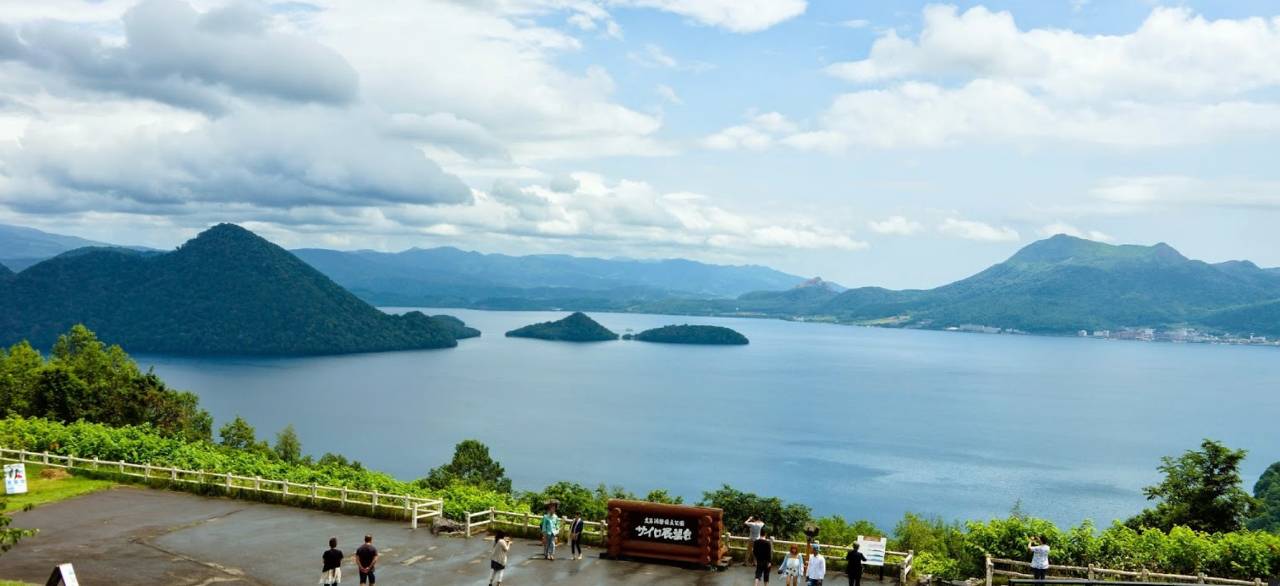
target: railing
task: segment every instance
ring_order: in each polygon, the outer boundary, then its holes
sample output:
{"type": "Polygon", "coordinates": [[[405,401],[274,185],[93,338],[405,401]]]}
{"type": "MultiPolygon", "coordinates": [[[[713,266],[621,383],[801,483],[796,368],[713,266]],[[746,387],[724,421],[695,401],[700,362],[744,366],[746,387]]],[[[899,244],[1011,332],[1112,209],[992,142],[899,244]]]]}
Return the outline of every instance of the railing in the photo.
{"type": "MultiPolygon", "coordinates": [[[[1207,576],[1203,572],[1195,575],[1170,574],[1144,570],[1137,571],[1103,568],[1092,566],[1051,565],[1048,571],[1058,573],[1070,573],[1087,576],[1085,580],[1049,580],[1032,582],[1050,584],[1061,582],[1068,582],[1074,584],[1087,584],[1098,581],[1103,581],[1108,575],[1140,583],[1165,580],[1193,584],[1214,584],[1232,586],[1262,586],[1266,583],[1264,579],[1245,580],[1207,576]]],[[[1024,561],[999,558],[986,557],[986,586],[992,586],[993,576],[1005,576],[1017,579],[1028,579],[1034,577],[1030,574],[1010,569],[1000,569],[996,565],[1004,565],[1011,568],[1030,568],[1030,563],[1024,561]]]]}
{"type": "MultiPolygon", "coordinates": [[[[886,550],[885,556],[886,565],[890,563],[889,557],[900,558],[898,575],[901,583],[906,583],[913,566],[914,558],[914,551],[902,552],[886,550]]],[[[808,543],[801,542],[772,539],[773,549],[774,554],[784,554],[788,552],[791,546],[797,546],[801,552],[807,551],[808,543]]],[[[730,552],[737,551],[745,552],[750,545],[750,537],[729,535],[725,539],[730,552]],[[743,543],[741,547],[734,546],[735,542],[743,543]]],[[[824,552],[838,551],[840,559],[843,559],[852,548],[845,546],[822,544],[821,547],[824,552]]]]}
{"type": "Polygon", "coordinates": [[[337,487],[301,483],[257,477],[249,477],[226,473],[189,470],[120,461],[81,458],[74,456],[0,448],[0,460],[39,464],[50,467],[83,469],[97,471],[110,471],[117,474],[149,480],[161,480],[179,484],[191,484],[218,487],[230,491],[254,492],[310,501],[314,503],[329,502],[341,504],[344,508],[369,506],[370,513],[388,509],[403,510],[416,528],[418,520],[443,515],[443,500],[337,487]]]}
{"type": "MultiPolygon", "coordinates": [[[[512,525],[524,529],[540,529],[541,516],[533,513],[505,511],[492,509],[467,514],[465,531],[466,537],[471,537],[475,532],[483,527],[498,525],[512,525]]],[[[583,520],[584,525],[583,536],[593,536],[603,542],[607,535],[607,522],[600,522],[583,520]]],[[[562,519],[561,532],[567,531],[569,523],[562,519]]]]}

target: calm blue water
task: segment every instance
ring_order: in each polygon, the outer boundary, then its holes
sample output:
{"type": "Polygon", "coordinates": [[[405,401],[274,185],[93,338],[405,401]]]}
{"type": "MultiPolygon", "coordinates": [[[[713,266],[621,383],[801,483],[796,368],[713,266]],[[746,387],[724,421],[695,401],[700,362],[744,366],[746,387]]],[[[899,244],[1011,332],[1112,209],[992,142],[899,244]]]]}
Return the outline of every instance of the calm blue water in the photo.
{"type": "Polygon", "coordinates": [[[454,443],[470,437],[486,442],[519,488],[534,489],[560,479],[622,485],[637,493],[663,487],[692,500],[721,484],[808,504],[818,513],[869,519],[888,528],[907,510],[964,519],[1005,514],[1019,499],[1028,513],[1070,524],[1089,517],[1103,523],[1132,514],[1145,505],[1140,488],[1155,481],[1159,456],[1181,453],[1208,436],[1251,451],[1245,467],[1249,488],[1267,465],[1280,459],[1280,350],[1269,348],[1160,344],[880,329],[763,320],[696,318],[627,314],[592,314],[601,323],[619,333],[673,323],[707,323],[731,326],[752,339],[747,347],[688,347],[629,342],[578,344],[504,338],[503,332],[524,324],[560,318],[560,313],[429,310],[456,315],[485,334],[454,349],[299,359],[194,359],[152,356],[138,357],[174,386],[196,392],[219,424],[240,413],[265,436],[293,422],[308,453],[339,452],[408,480],[449,459],[454,443]]]}

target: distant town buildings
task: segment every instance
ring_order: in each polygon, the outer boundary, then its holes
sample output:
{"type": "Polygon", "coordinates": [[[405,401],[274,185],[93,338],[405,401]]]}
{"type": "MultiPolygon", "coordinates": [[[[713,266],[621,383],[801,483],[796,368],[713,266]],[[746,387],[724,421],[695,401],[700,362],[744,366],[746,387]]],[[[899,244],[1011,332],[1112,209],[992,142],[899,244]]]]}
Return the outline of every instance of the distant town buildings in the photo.
{"type": "MultiPolygon", "coordinates": [[[[1110,340],[1124,340],[1150,342],[1195,343],[1280,346],[1280,340],[1252,334],[1214,334],[1187,327],[1181,327],[1165,330],[1150,328],[1124,328],[1117,330],[1095,330],[1091,332],[1085,329],[1077,330],[1077,337],[1110,340]]],[[[958,326],[946,327],[946,331],[993,334],[1025,334],[1026,332],[1011,328],[1003,328],[978,324],[963,324],[958,326]]]]}

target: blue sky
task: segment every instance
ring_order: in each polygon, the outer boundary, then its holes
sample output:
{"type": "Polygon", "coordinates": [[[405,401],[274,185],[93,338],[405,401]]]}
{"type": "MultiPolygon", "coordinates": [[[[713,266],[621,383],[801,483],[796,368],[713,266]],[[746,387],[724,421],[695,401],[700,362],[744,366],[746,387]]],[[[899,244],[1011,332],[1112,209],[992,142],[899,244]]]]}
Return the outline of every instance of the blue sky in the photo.
{"type": "Polygon", "coordinates": [[[1032,1],[947,3],[777,0],[570,0],[227,2],[208,0],[53,0],[37,3],[0,0],[0,220],[110,241],[171,247],[216,221],[237,221],[284,245],[393,250],[446,244],[492,252],[695,258],[714,262],[759,263],[852,285],[931,287],[976,272],[1035,240],[1060,231],[1115,243],[1170,243],[1191,257],[1213,261],[1242,258],[1280,267],[1280,181],[1273,162],[1280,122],[1280,8],[1273,2],[1032,1]]]}

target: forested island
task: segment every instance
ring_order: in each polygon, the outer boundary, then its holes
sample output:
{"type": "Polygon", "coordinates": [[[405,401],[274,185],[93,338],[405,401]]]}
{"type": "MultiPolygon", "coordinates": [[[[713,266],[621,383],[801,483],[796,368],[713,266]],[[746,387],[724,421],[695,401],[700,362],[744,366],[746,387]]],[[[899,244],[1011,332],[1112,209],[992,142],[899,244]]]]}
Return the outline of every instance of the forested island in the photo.
{"type": "Polygon", "coordinates": [[[414,312],[391,316],[367,304],[285,250],[239,226],[224,224],[210,228],[174,251],[162,253],[113,248],[80,248],[32,266],[15,275],[0,278],[0,343],[11,344],[25,339],[38,348],[50,348],[59,334],[84,323],[106,341],[128,347],[131,351],[195,355],[310,355],[453,347],[459,339],[480,335],[457,319],[414,312]]]}
{"type": "Polygon", "coordinates": [[[634,335],[627,334],[624,338],[647,342],[679,344],[718,345],[744,345],[749,344],[749,340],[742,334],[732,329],[718,326],[700,325],[686,325],[670,325],[643,331],[634,335]]]}
{"type": "Polygon", "coordinates": [[[576,312],[560,320],[533,324],[506,332],[506,337],[533,338],[547,340],[582,342],[605,341],[617,340],[619,336],[581,312],[576,312]]]}

